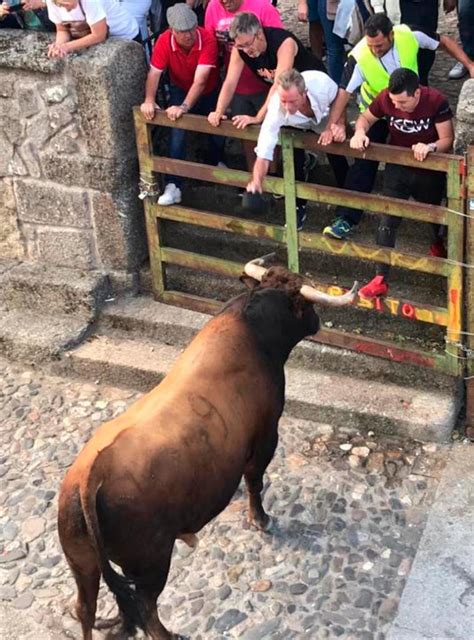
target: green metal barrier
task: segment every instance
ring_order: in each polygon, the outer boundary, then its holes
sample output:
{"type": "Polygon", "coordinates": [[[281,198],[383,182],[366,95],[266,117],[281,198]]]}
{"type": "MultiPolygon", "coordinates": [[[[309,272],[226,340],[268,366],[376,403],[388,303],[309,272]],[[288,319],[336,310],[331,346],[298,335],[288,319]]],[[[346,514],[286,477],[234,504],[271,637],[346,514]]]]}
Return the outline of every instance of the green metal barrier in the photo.
{"type": "MultiPolygon", "coordinates": [[[[245,187],[249,180],[248,172],[153,156],[151,140],[152,126],[178,127],[197,132],[215,134],[216,130],[201,116],[187,115],[172,123],[163,112],[158,112],[152,121],[145,121],[136,107],[134,112],[141,179],[144,199],[153,288],[155,298],[171,304],[213,313],[222,306],[217,301],[167,289],[165,265],[172,264],[229,276],[239,276],[242,271],[242,264],[165,246],[162,239],[161,220],[169,220],[259,238],[269,239],[286,246],[289,269],[299,272],[299,250],[303,249],[363,259],[445,277],[448,285],[446,307],[439,307],[414,301],[389,298],[370,300],[358,299],[356,304],[363,308],[445,327],[447,331],[446,352],[442,354],[408,348],[397,343],[365,337],[352,333],[323,328],[315,337],[317,341],[380,357],[434,368],[456,376],[464,375],[465,359],[462,355],[463,329],[466,325],[463,292],[463,269],[465,238],[465,217],[455,213],[465,213],[465,159],[461,156],[435,153],[428,156],[422,167],[447,173],[447,207],[436,206],[373,194],[367,194],[314,184],[295,182],[293,158],[294,147],[322,152],[314,134],[283,128],[280,138],[283,162],[283,178],[269,177],[264,180],[264,191],[285,195],[286,227],[246,220],[233,216],[207,212],[179,205],[160,207],[156,202],[158,173],[171,174],[218,184],[245,187]],[[444,224],[448,226],[448,259],[443,259],[371,246],[351,241],[332,240],[318,233],[296,232],[296,196],[315,202],[360,208],[378,215],[384,213],[420,221],[444,224]]],[[[416,167],[420,166],[409,149],[373,144],[363,154],[364,158],[416,167]]],[[[256,141],[259,129],[255,127],[239,130],[228,122],[223,122],[217,132],[228,137],[256,141]]],[[[362,157],[362,153],[352,149],[346,143],[327,146],[323,151],[345,156],[362,157]]],[[[317,286],[339,294],[342,289],[317,282],[317,286]]],[[[474,324],[471,310],[470,327],[474,324]]]]}

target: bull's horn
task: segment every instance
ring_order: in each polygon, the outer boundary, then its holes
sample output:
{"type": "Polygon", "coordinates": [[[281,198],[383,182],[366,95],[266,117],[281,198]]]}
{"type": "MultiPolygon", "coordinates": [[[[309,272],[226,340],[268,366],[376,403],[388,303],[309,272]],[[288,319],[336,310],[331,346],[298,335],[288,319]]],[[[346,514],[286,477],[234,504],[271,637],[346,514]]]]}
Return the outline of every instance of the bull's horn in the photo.
{"type": "Polygon", "coordinates": [[[351,290],[342,295],[334,296],[324,293],[308,285],[302,285],[300,292],[303,297],[314,303],[322,303],[331,306],[343,306],[351,304],[355,299],[357,292],[358,282],[355,282],[351,290]]]}
{"type": "Polygon", "coordinates": [[[263,277],[267,270],[263,265],[269,259],[275,256],[275,252],[267,255],[254,259],[245,264],[244,269],[245,274],[253,278],[258,281],[261,281],[263,277]]]}

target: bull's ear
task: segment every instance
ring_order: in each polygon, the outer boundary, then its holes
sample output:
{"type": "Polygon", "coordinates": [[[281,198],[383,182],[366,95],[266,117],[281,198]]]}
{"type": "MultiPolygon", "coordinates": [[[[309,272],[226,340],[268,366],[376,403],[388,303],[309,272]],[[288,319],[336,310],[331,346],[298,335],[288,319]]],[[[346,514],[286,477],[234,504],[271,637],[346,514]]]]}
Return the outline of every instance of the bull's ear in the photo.
{"type": "Polygon", "coordinates": [[[241,275],[239,279],[248,289],[252,290],[257,287],[260,283],[258,281],[251,277],[244,274],[242,275],[241,275]]]}

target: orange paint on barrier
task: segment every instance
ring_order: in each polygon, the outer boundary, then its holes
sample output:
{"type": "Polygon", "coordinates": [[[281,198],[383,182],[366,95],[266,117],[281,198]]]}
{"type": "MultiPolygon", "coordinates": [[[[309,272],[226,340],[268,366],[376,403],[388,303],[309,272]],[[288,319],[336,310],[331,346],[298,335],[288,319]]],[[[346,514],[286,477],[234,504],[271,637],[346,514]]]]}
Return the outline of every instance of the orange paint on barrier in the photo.
{"type": "Polygon", "coordinates": [[[367,309],[372,310],[374,306],[374,304],[372,300],[361,297],[359,297],[357,305],[359,307],[367,309]]]}
{"type": "Polygon", "coordinates": [[[396,315],[397,314],[400,302],[399,300],[390,299],[385,301],[392,314],[396,315]]]}

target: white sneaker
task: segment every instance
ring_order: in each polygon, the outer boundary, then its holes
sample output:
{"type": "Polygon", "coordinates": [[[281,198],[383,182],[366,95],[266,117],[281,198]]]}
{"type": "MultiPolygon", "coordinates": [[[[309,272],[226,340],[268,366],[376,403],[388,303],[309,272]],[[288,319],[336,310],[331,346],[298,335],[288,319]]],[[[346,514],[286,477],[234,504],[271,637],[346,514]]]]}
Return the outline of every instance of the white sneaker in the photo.
{"type": "Polygon", "coordinates": [[[467,68],[460,62],[457,62],[451,69],[448,74],[448,78],[451,79],[460,79],[464,77],[468,72],[467,68]]]}
{"type": "Polygon", "coordinates": [[[158,204],[167,206],[168,205],[176,204],[181,202],[181,190],[173,183],[167,184],[163,193],[158,199],[158,204]]]}

